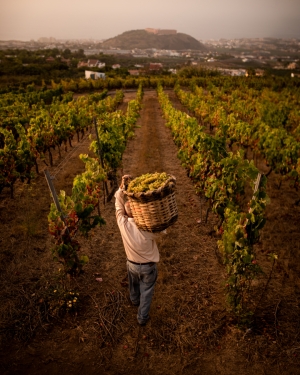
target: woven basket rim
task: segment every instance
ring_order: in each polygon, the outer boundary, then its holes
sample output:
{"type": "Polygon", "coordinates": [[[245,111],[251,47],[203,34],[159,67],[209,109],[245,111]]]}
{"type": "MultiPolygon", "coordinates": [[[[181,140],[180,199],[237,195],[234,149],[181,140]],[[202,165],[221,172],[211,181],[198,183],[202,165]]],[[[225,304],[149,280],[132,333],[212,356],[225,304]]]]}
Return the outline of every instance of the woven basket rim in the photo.
{"type": "Polygon", "coordinates": [[[157,197],[161,194],[174,191],[176,183],[176,179],[174,175],[167,174],[169,177],[163,185],[157,189],[153,190],[150,190],[146,192],[131,193],[125,190],[124,189],[124,194],[133,199],[138,199],[136,200],[144,199],[142,198],[147,199],[151,198],[152,195],[157,197]]]}

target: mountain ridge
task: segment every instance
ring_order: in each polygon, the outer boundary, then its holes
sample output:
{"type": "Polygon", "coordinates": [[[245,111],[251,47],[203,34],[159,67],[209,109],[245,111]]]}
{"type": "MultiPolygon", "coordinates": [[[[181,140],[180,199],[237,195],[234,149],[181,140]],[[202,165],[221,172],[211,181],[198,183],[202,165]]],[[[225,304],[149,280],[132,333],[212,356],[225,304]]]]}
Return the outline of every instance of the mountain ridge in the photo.
{"type": "Polygon", "coordinates": [[[105,40],[102,44],[103,47],[107,47],[125,49],[131,49],[135,48],[142,49],[149,49],[154,48],[158,49],[175,50],[184,50],[188,49],[195,50],[206,50],[206,47],[196,39],[187,34],[182,33],[178,33],[169,35],[157,35],[146,31],[147,30],[140,30],[133,30],[127,31],[115,37],[105,40]]]}

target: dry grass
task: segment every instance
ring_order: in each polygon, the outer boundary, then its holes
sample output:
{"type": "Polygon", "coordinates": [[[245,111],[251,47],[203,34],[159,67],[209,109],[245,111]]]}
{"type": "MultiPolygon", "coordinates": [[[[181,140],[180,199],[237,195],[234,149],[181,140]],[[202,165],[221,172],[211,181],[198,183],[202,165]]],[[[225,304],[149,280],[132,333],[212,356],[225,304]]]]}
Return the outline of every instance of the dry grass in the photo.
{"type": "MultiPolygon", "coordinates": [[[[148,92],[144,101],[144,107],[136,138],[129,142],[124,159],[124,170],[119,173],[138,175],[148,171],[168,171],[177,177],[177,202],[180,214],[178,220],[158,242],[161,258],[158,267],[159,275],[150,312],[151,320],[145,327],[138,327],[136,319],[136,307],[131,306],[128,297],[124,249],[115,219],[113,202],[101,207],[107,226],[95,229],[89,241],[84,242],[82,252],[90,257],[84,273],[76,279],[62,277],[59,264],[53,261],[51,253],[51,240],[47,232],[47,216],[51,202],[46,182],[42,176],[37,179],[33,188],[17,186],[15,200],[10,200],[8,192],[3,192],[0,210],[1,229],[0,234],[0,294],[1,372],[6,375],[19,374],[55,374],[60,372],[78,374],[189,374],[253,374],[299,374],[300,356],[299,271],[299,237],[296,233],[296,219],[299,215],[299,207],[293,205],[295,195],[285,187],[285,204],[283,210],[274,186],[270,183],[273,206],[268,211],[269,222],[257,247],[258,258],[265,272],[253,285],[248,305],[254,307],[263,295],[250,326],[238,328],[233,316],[228,312],[223,287],[225,271],[216,251],[216,237],[212,230],[217,220],[211,213],[208,223],[198,223],[200,216],[200,200],[176,157],[176,150],[164,125],[154,93],[148,92]],[[267,290],[264,291],[271,267],[267,254],[276,249],[280,256],[267,290]],[[68,310],[63,303],[70,291],[79,294],[78,308],[68,310]],[[286,237],[284,232],[290,229],[291,235],[286,237]],[[285,206],[290,208],[288,217],[285,206]],[[149,142],[155,135],[155,143],[149,142]],[[153,155],[150,159],[144,155],[153,155]]],[[[55,184],[57,190],[70,185],[73,178],[84,166],[74,156],[57,176],[55,184]]],[[[202,212],[207,208],[202,201],[202,212]]]]}

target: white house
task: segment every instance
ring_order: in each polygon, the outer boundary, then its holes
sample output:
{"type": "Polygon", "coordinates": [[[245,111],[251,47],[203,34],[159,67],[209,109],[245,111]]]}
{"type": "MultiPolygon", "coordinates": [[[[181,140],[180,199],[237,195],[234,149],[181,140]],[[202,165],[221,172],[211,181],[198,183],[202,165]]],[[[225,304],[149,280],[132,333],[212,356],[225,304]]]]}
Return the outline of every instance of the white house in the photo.
{"type": "Polygon", "coordinates": [[[297,69],[298,66],[297,66],[296,62],[294,62],[290,63],[287,67],[287,69],[293,69],[291,70],[296,69],[297,69]]]}
{"type": "Polygon", "coordinates": [[[135,76],[139,76],[140,72],[139,70],[128,70],[129,74],[135,76]]]}
{"type": "Polygon", "coordinates": [[[161,63],[152,63],[150,62],[149,66],[149,70],[153,71],[154,70],[161,70],[163,68],[163,64],[161,63]]]}
{"type": "Polygon", "coordinates": [[[224,75],[237,76],[245,76],[247,71],[245,70],[247,69],[220,69],[220,70],[224,75]]]}
{"type": "Polygon", "coordinates": [[[85,73],[85,78],[88,79],[98,79],[100,78],[105,79],[106,77],[105,78],[105,73],[101,72],[97,72],[89,71],[86,70],[85,73]]]}
{"type": "Polygon", "coordinates": [[[103,63],[98,60],[94,59],[88,59],[87,64],[88,67],[96,67],[101,68],[105,67],[105,63],[103,63]]]}

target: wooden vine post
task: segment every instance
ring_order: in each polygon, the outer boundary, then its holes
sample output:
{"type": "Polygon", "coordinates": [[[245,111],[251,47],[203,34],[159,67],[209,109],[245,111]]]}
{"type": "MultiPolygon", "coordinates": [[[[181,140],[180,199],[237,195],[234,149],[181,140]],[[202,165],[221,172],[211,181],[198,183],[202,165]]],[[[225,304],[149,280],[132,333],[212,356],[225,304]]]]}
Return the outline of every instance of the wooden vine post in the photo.
{"type": "Polygon", "coordinates": [[[61,213],[61,217],[64,222],[64,216],[61,209],[57,194],[56,193],[52,180],[52,178],[50,175],[49,171],[46,169],[44,172],[47,183],[53,199],[55,205],[58,211],[61,213]]]}
{"type": "MultiPolygon", "coordinates": [[[[62,211],[55,188],[52,181],[53,178],[50,175],[49,171],[46,169],[44,172],[47,183],[53,199],[55,205],[57,210],[61,213],[61,218],[64,223],[66,228],[66,232],[70,239],[71,241],[71,236],[65,220],[65,217],[62,211]]],[[[80,269],[80,261],[76,252],[75,252],[74,257],[80,269]]]]}
{"type": "MultiPolygon", "coordinates": [[[[98,154],[101,165],[104,170],[104,164],[102,154],[102,150],[99,135],[98,131],[96,118],[94,116],[93,120],[96,134],[98,146],[98,154]]],[[[109,195],[108,190],[107,183],[108,182],[104,181],[104,186],[106,194],[107,197],[109,195]]],[[[104,205],[105,203],[105,195],[104,197],[104,205]]]]}
{"type": "MultiPolygon", "coordinates": [[[[255,198],[255,194],[259,188],[261,181],[262,175],[263,174],[259,173],[258,174],[255,184],[253,195],[251,200],[254,200],[255,198]]],[[[249,210],[249,213],[253,212],[252,211],[251,207],[249,210]]]]}

